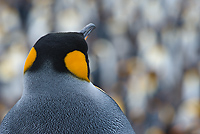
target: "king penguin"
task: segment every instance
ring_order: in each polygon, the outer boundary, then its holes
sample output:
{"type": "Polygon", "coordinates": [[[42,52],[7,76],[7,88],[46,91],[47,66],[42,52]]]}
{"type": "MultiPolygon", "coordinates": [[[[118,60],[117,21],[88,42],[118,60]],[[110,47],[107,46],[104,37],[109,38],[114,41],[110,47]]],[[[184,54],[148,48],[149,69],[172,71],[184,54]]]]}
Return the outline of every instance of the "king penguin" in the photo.
{"type": "Polygon", "coordinates": [[[60,133],[95,134],[108,134],[112,133],[121,134],[135,134],[128,120],[114,100],[102,90],[91,83],[89,77],[90,73],[88,55],[87,53],[88,47],[86,40],[88,36],[96,26],[94,24],[90,23],[79,32],[55,33],[50,33],[40,38],[31,49],[26,60],[24,67],[24,88],[22,96],[20,99],[7,114],[4,118],[0,126],[0,133],[5,134],[19,134],[46,133],[50,134],[57,133],[62,134],[60,133]]]}

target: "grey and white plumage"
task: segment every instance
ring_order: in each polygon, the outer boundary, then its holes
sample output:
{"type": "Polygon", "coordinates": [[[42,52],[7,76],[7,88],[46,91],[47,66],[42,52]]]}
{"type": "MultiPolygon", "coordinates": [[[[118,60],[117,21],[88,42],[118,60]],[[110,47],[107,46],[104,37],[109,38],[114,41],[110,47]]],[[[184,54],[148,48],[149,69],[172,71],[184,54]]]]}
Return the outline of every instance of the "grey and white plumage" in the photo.
{"type": "Polygon", "coordinates": [[[132,128],[130,124],[127,119],[118,106],[110,97],[98,89],[91,83],[79,79],[70,74],[67,75],[62,73],[55,72],[48,61],[41,69],[36,72],[27,72],[24,77],[24,92],[21,98],[13,108],[9,112],[4,119],[0,127],[0,132],[4,134],[5,133],[111,133],[128,134],[134,133],[132,128]]]}
{"type": "MultiPolygon", "coordinates": [[[[89,67],[87,51],[87,44],[84,40],[95,26],[91,24],[78,33],[54,33],[46,35],[37,41],[33,48],[36,52],[36,55],[31,53],[31,58],[26,58],[29,60],[34,60],[31,67],[25,63],[24,84],[24,90],[21,98],[8,113],[3,120],[0,126],[0,133],[4,134],[11,133],[54,133],[89,133],[93,134],[100,133],[105,134],[109,133],[128,134],[135,134],[128,120],[114,100],[105,93],[96,87],[85,77],[89,77],[89,67]],[[71,64],[72,61],[66,63],[64,59],[70,52],[79,51],[83,57],[84,55],[83,61],[80,65],[87,66],[87,74],[85,74],[84,78],[80,78],[75,73],[83,73],[79,70],[76,70],[74,75],[73,70],[68,69],[66,64],[71,64]]],[[[78,60],[75,65],[79,65],[79,59],[78,60]]],[[[75,61],[77,58],[75,54],[75,61]]]]}

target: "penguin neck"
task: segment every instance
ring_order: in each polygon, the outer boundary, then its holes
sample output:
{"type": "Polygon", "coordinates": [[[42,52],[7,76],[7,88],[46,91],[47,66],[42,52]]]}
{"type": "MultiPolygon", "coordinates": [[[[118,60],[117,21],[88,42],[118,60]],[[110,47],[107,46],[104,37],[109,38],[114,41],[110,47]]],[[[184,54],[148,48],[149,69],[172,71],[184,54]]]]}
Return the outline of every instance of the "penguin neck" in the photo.
{"type": "Polygon", "coordinates": [[[48,61],[46,61],[38,70],[32,71],[27,71],[24,75],[24,88],[23,95],[32,94],[41,94],[50,95],[61,94],[65,94],[66,92],[70,92],[76,89],[76,87],[84,87],[84,85],[89,85],[87,84],[91,83],[84,80],[79,79],[71,74],[72,73],[61,72],[57,72],[53,67],[52,62],[48,61]]]}

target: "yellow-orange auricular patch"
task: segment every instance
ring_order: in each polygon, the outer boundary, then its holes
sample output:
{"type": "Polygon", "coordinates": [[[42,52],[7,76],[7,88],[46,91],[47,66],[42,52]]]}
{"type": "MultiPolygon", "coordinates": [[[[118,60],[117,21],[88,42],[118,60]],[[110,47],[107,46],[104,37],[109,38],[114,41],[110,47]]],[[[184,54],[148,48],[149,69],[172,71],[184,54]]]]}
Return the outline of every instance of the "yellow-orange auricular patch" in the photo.
{"type": "Polygon", "coordinates": [[[33,46],[29,53],[24,66],[24,73],[30,68],[35,60],[37,55],[36,51],[34,47],[33,46]]]}
{"type": "Polygon", "coordinates": [[[89,82],[91,81],[88,78],[88,68],[87,63],[85,57],[85,56],[82,52],[75,50],[75,51],[68,53],[64,59],[65,65],[67,67],[69,71],[79,78],[83,79],[89,82]]]}

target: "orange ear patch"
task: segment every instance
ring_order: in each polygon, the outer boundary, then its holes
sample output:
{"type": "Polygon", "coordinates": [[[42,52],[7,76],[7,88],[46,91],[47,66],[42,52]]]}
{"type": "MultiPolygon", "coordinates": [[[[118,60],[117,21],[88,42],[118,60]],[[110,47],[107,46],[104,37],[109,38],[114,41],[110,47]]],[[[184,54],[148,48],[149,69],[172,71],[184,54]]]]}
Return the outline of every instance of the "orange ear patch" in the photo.
{"type": "Polygon", "coordinates": [[[37,54],[37,53],[34,47],[33,46],[29,53],[24,66],[24,73],[31,67],[36,58],[37,54]]]}
{"type": "Polygon", "coordinates": [[[79,78],[83,79],[89,82],[91,81],[88,78],[88,68],[87,63],[85,57],[85,56],[82,52],[75,50],[75,51],[68,53],[64,59],[65,65],[67,67],[69,71],[79,78]]]}

